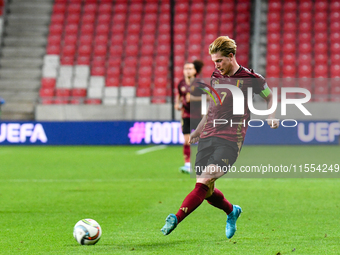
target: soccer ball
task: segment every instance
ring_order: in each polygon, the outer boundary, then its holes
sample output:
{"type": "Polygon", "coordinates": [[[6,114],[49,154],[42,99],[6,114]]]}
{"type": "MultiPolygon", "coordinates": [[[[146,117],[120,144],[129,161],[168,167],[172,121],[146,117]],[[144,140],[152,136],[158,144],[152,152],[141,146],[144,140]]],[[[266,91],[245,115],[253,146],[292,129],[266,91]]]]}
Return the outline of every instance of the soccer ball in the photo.
{"type": "Polygon", "coordinates": [[[75,224],[74,228],[73,235],[77,242],[82,245],[92,245],[96,244],[99,240],[101,236],[102,232],[100,225],[95,220],[91,219],[82,219],[75,224]]]}

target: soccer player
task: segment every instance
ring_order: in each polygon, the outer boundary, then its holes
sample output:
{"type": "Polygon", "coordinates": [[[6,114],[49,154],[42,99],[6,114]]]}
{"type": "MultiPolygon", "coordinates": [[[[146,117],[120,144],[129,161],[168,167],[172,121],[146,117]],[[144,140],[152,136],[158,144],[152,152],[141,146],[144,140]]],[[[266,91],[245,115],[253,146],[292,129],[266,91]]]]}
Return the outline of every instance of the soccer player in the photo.
{"type": "MultiPolygon", "coordinates": [[[[245,111],[244,115],[233,115],[233,97],[229,90],[216,88],[217,93],[222,95],[222,104],[215,104],[211,99],[209,105],[208,114],[204,116],[196,129],[190,136],[189,143],[195,143],[199,141],[195,164],[196,176],[196,184],[194,189],[187,195],[177,213],[168,215],[166,222],[161,230],[165,236],[170,234],[177,226],[182,221],[192,212],[205,200],[213,206],[222,210],[227,214],[226,231],[226,235],[228,239],[232,238],[236,230],[236,222],[242,211],[240,206],[231,204],[224,196],[222,192],[215,187],[215,181],[226,173],[223,169],[227,168],[233,165],[239,155],[246,133],[248,120],[250,119],[250,113],[247,102],[244,103],[245,111]],[[216,125],[214,128],[214,119],[224,119],[230,121],[225,125],[216,125]]],[[[270,109],[273,103],[271,91],[267,85],[265,79],[260,75],[239,65],[236,60],[236,42],[227,36],[220,36],[209,47],[209,52],[216,68],[212,75],[213,80],[222,83],[226,81],[230,84],[239,87],[242,91],[246,100],[247,96],[247,88],[252,87],[254,92],[263,97],[267,102],[268,109],[270,109]]],[[[279,122],[275,117],[275,112],[268,116],[268,125],[274,129],[279,126],[279,122]]]]}
{"type": "Polygon", "coordinates": [[[177,95],[175,99],[175,109],[182,112],[182,118],[181,122],[182,126],[182,130],[184,137],[183,151],[184,159],[184,166],[180,167],[180,171],[184,173],[190,173],[191,169],[190,156],[190,147],[189,140],[191,131],[196,128],[199,123],[201,119],[200,106],[202,90],[198,89],[204,83],[201,79],[197,79],[196,76],[198,76],[203,66],[203,62],[199,60],[196,60],[192,63],[186,63],[183,70],[184,78],[179,82],[178,87],[178,91],[177,95]],[[189,105],[193,104],[192,109],[189,105]]]}

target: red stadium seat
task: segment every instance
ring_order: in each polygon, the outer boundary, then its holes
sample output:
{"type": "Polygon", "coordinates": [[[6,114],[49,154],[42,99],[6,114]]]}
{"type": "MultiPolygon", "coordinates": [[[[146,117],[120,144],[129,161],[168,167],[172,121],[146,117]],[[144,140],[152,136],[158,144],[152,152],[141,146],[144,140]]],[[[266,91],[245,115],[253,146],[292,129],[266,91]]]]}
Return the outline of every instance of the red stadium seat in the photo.
{"type": "Polygon", "coordinates": [[[334,94],[338,96],[339,94],[340,96],[340,77],[336,77],[338,78],[331,79],[330,87],[330,91],[332,95],[331,94],[331,98],[333,94],[334,96],[334,94]]]}
{"type": "Polygon", "coordinates": [[[285,13],[290,12],[295,12],[297,8],[297,3],[294,1],[285,1],[283,5],[283,9],[285,13]]]}
{"type": "Polygon", "coordinates": [[[191,5],[191,12],[194,13],[199,13],[204,11],[205,7],[203,2],[193,2],[191,5]]]}
{"type": "Polygon", "coordinates": [[[139,97],[150,97],[151,95],[151,93],[150,88],[146,87],[138,87],[136,91],[136,96],[139,97]]]}
{"type": "Polygon", "coordinates": [[[283,21],[286,22],[297,22],[297,18],[296,11],[291,11],[293,12],[284,12],[283,15],[283,21]]]}
{"type": "Polygon", "coordinates": [[[315,52],[314,59],[316,64],[317,62],[318,66],[319,64],[324,65],[328,65],[328,58],[329,60],[328,54],[323,53],[321,52],[319,53],[315,52]]]}
{"type": "Polygon", "coordinates": [[[141,42],[142,40],[142,45],[146,44],[150,45],[153,45],[155,41],[155,35],[153,34],[143,34],[142,37],[141,42]]]}
{"type": "Polygon", "coordinates": [[[299,24],[299,33],[311,33],[312,29],[311,23],[306,22],[302,22],[300,23],[299,24]]]}
{"type": "Polygon", "coordinates": [[[65,13],[66,9],[66,4],[64,3],[56,3],[53,5],[53,9],[52,12],[55,13],[63,13],[61,14],[65,13]]]}
{"type": "Polygon", "coordinates": [[[294,78],[296,75],[296,70],[295,65],[290,65],[286,64],[288,65],[283,65],[283,69],[282,71],[283,77],[290,77],[294,78]]]}
{"type": "Polygon", "coordinates": [[[89,45],[80,45],[78,49],[78,55],[81,56],[90,56],[91,52],[91,46],[89,45]]]}
{"type": "Polygon", "coordinates": [[[152,92],[152,103],[156,104],[161,103],[165,103],[166,101],[166,88],[154,88],[152,92]]]}
{"type": "Polygon", "coordinates": [[[55,95],[58,97],[69,97],[71,95],[71,91],[70,89],[62,88],[57,88],[55,91],[55,95]]]}
{"type": "Polygon", "coordinates": [[[151,86],[151,77],[149,76],[147,77],[140,77],[138,80],[138,87],[141,88],[150,88],[151,86]]]}
{"type": "Polygon", "coordinates": [[[61,34],[63,30],[63,25],[61,24],[51,24],[49,28],[50,35],[53,34],[61,34]]]}
{"type": "Polygon", "coordinates": [[[154,55],[154,49],[153,45],[149,45],[145,44],[147,45],[142,45],[141,50],[141,55],[144,56],[150,56],[154,55]]]}
{"type": "Polygon", "coordinates": [[[41,80],[41,88],[54,88],[56,84],[56,79],[54,78],[43,77],[41,80]]]}
{"type": "Polygon", "coordinates": [[[129,5],[129,11],[133,13],[141,13],[143,9],[143,4],[141,3],[135,2],[129,5]]]}
{"type": "Polygon", "coordinates": [[[281,24],[278,22],[271,22],[273,23],[268,23],[268,32],[271,33],[280,33],[281,28],[281,24]]]}
{"type": "Polygon", "coordinates": [[[327,78],[328,76],[328,67],[327,65],[317,64],[316,66],[315,64],[314,71],[314,76],[317,78],[327,78]]]}
{"type": "Polygon", "coordinates": [[[278,1],[269,1],[268,6],[268,12],[280,12],[282,7],[281,1],[277,0],[278,1]]]}
{"type": "MultiPolygon", "coordinates": [[[[166,76],[164,77],[156,77],[155,80],[155,84],[154,82],[155,88],[166,88],[167,86],[167,80],[166,76]]],[[[156,74],[158,74],[157,70],[156,69],[156,74]]]]}
{"type": "Polygon", "coordinates": [[[312,40],[312,33],[299,33],[298,36],[298,42],[299,44],[306,43],[310,43],[312,40]]]}
{"type": "Polygon", "coordinates": [[[93,52],[94,56],[104,56],[102,57],[106,56],[107,52],[107,45],[105,44],[101,44],[103,45],[95,45],[93,49],[93,52]]]}
{"type": "Polygon", "coordinates": [[[78,56],[76,62],[77,65],[90,65],[90,56],[78,56]]]}
{"type": "Polygon", "coordinates": [[[281,16],[279,12],[268,12],[267,19],[268,19],[268,23],[273,23],[271,22],[279,23],[281,20],[281,16]]]}
{"type": "Polygon", "coordinates": [[[64,38],[64,44],[69,45],[75,45],[78,39],[77,35],[73,34],[69,34],[71,35],[66,35],[64,38]]]}
{"type": "Polygon", "coordinates": [[[310,11],[306,12],[300,12],[299,18],[299,22],[304,23],[302,22],[311,23],[313,18],[312,16],[312,12],[308,12],[310,11]]]}
{"type": "Polygon", "coordinates": [[[319,23],[319,22],[323,23],[327,23],[328,18],[328,14],[327,11],[321,12],[323,11],[317,11],[314,16],[315,23],[319,23]]]}
{"type": "Polygon", "coordinates": [[[82,24],[82,25],[80,29],[82,35],[85,34],[93,34],[94,30],[94,24],[92,23],[86,23],[82,24]]]}
{"type": "Polygon", "coordinates": [[[120,13],[113,15],[112,20],[112,24],[117,24],[115,23],[123,24],[126,20],[127,17],[125,13],[120,13]]]}
{"type": "Polygon", "coordinates": [[[158,27],[158,32],[162,34],[169,34],[170,32],[170,25],[165,23],[164,24],[160,24],[158,27]]]}
{"type": "Polygon", "coordinates": [[[140,57],[139,61],[139,65],[142,66],[151,66],[153,62],[153,58],[150,56],[143,56],[141,57],[140,57]]]}
{"type": "Polygon", "coordinates": [[[96,99],[86,98],[84,102],[85,104],[96,105],[102,104],[102,100],[100,99],[96,99]]]}
{"type": "Polygon", "coordinates": [[[65,45],[62,49],[62,55],[65,56],[74,56],[76,51],[76,46],[74,45],[65,45]]]}
{"type": "Polygon", "coordinates": [[[157,54],[160,55],[166,55],[170,53],[170,44],[162,44],[164,45],[159,45],[157,48],[157,54]]]}
{"type": "Polygon", "coordinates": [[[63,24],[65,19],[65,17],[64,13],[53,13],[51,16],[51,24],[63,24]]]}
{"type": "MultiPolygon", "coordinates": [[[[219,18],[218,13],[210,13],[208,12],[205,17],[205,21],[211,23],[212,23],[216,25],[216,23],[218,23],[219,18]]],[[[238,14],[241,16],[242,16],[244,15],[238,14]]]]}
{"type": "MultiPolygon", "coordinates": [[[[168,73],[168,69],[167,66],[156,66],[155,71],[155,75],[157,76],[166,77],[168,73]]],[[[156,79],[157,81],[157,78],[156,79]]]]}
{"type": "Polygon", "coordinates": [[[328,1],[319,0],[317,1],[316,1],[314,6],[315,10],[317,10],[319,12],[327,12],[328,8],[328,1]]]}
{"type": "Polygon", "coordinates": [[[86,93],[87,93],[86,89],[75,88],[71,90],[71,96],[76,97],[86,97],[86,93]]]}
{"type": "Polygon", "coordinates": [[[88,46],[92,45],[93,39],[93,35],[89,34],[84,34],[80,36],[79,39],[79,45],[90,45],[88,46]]]}
{"type": "Polygon", "coordinates": [[[153,34],[156,30],[156,23],[147,23],[146,25],[145,23],[142,29],[143,34],[153,34]]]}
{"type": "Polygon", "coordinates": [[[314,34],[314,39],[315,43],[322,43],[326,44],[328,43],[328,39],[329,37],[327,31],[323,31],[325,32],[319,32],[314,34]]]}
{"type": "Polygon", "coordinates": [[[330,34],[330,38],[331,44],[336,43],[340,43],[340,33],[337,33],[335,32],[330,34]]]}
{"type": "MultiPolygon", "coordinates": [[[[319,23],[315,23],[314,26],[314,31],[317,33],[321,33],[327,31],[328,27],[327,22],[317,22],[319,23]]],[[[339,28],[340,30],[340,25],[339,28]]],[[[332,28],[332,25],[331,26],[332,28]]]]}
{"type": "Polygon", "coordinates": [[[313,7],[313,2],[311,1],[302,1],[304,2],[300,2],[299,7],[299,11],[302,12],[308,12],[312,13],[313,7]]]}
{"type": "Polygon", "coordinates": [[[51,34],[48,36],[48,40],[47,38],[48,45],[60,45],[61,41],[61,34],[51,34]]]}
{"type": "Polygon", "coordinates": [[[109,28],[109,24],[100,24],[96,26],[95,30],[97,35],[108,35],[110,29],[109,28]]]}
{"type": "Polygon", "coordinates": [[[94,76],[105,76],[105,72],[106,70],[104,66],[92,66],[91,71],[91,75],[94,76]]]}
{"type": "Polygon", "coordinates": [[[240,13],[248,13],[250,9],[250,2],[248,1],[243,2],[239,1],[238,0],[236,7],[237,12],[240,13]]]}
{"type": "Polygon", "coordinates": [[[286,43],[295,43],[296,38],[296,34],[294,33],[286,32],[288,33],[284,33],[283,36],[283,42],[286,43]]]}
{"type": "Polygon", "coordinates": [[[177,13],[179,14],[175,14],[174,21],[175,19],[175,24],[185,24],[187,23],[188,15],[187,13],[177,13]]]}
{"type": "Polygon", "coordinates": [[[124,1],[120,2],[117,2],[115,5],[114,12],[117,13],[127,13],[127,0],[126,2],[124,1]]]}
{"type": "Polygon", "coordinates": [[[233,23],[234,19],[234,13],[232,12],[225,12],[227,13],[223,13],[223,14],[220,18],[221,20],[221,24],[230,23],[230,22],[233,23]]]}
{"type": "Polygon", "coordinates": [[[103,2],[99,4],[98,9],[98,13],[100,13],[102,15],[107,13],[111,13],[112,8],[112,4],[111,3],[107,3],[103,2]]]}
{"type": "Polygon", "coordinates": [[[146,13],[150,14],[151,13],[157,13],[158,11],[158,3],[146,2],[145,7],[144,9],[146,13]]]}
{"type": "Polygon", "coordinates": [[[59,104],[57,105],[62,104],[69,104],[69,102],[68,98],[62,97],[58,97],[53,100],[53,104],[59,104]]]}
{"type": "MultiPolygon", "coordinates": [[[[295,54],[283,54],[283,65],[294,65],[295,61],[296,63],[296,58],[295,54]]],[[[275,63],[279,63],[280,62],[279,60],[275,63]]]]}
{"type": "Polygon", "coordinates": [[[185,54],[185,46],[184,46],[180,44],[176,44],[175,46],[174,53],[175,51],[175,55],[181,55],[185,54]]]}
{"type": "Polygon", "coordinates": [[[158,36],[158,44],[170,45],[170,35],[168,34],[162,34],[158,36]]]}
{"type": "Polygon", "coordinates": [[[69,24],[75,24],[79,23],[80,19],[80,13],[71,13],[67,15],[66,19],[66,23],[69,24]]]}
{"type": "Polygon", "coordinates": [[[111,87],[118,87],[120,83],[119,81],[119,77],[113,76],[108,76],[106,79],[106,85],[104,86],[111,87]]]}
{"type": "Polygon", "coordinates": [[[334,64],[336,65],[331,65],[330,68],[330,74],[331,78],[340,77],[340,65],[338,64],[334,64]]]}
{"type": "Polygon", "coordinates": [[[60,62],[61,65],[73,65],[74,63],[74,56],[62,56],[60,62]]]}
{"type": "Polygon", "coordinates": [[[97,5],[94,3],[85,3],[83,9],[84,14],[95,13],[97,9],[97,5]]]}
{"type": "Polygon", "coordinates": [[[308,65],[299,65],[298,68],[298,76],[301,78],[305,77],[310,78],[312,77],[312,68],[310,64],[308,65]]]}
{"type": "Polygon", "coordinates": [[[123,77],[122,84],[120,85],[125,86],[135,86],[136,82],[135,81],[135,77],[125,77],[127,76],[123,77]]]}
{"type": "Polygon", "coordinates": [[[335,44],[331,44],[331,46],[330,50],[331,54],[340,54],[340,43],[333,43],[335,44]]]}
{"type": "Polygon", "coordinates": [[[128,45],[125,50],[126,57],[127,56],[133,56],[138,54],[139,49],[137,45],[128,45]]]}
{"type": "Polygon", "coordinates": [[[111,28],[112,35],[113,34],[121,34],[123,33],[125,29],[125,25],[124,24],[116,23],[117,24],[113,24],[111,28]]]}
{"type": "Polygon", "coordinates": [[[128,20],[128,25],[139,24],[141,24],[142,20],[142,13],[133,13],[133,15],[129,15],[128,20]]]}
{"type": "Polygon", "coordinates": [[[159,23],[170,23],[170,15],[166,13],[161,13],[159,17],[159,23]]]}
{"type": "Polygon", "coordinates": [[[186,33],[187,28],[186,25],[182,24],[175,24],[174,26],[175,34],[182,34],[186,33]]]}
{"type": "Polygon", "coordinates": [[[299,54],[298,60],[298,64],[301,65],[310,65],[312,60],[312,57],[310,53],[306,53],[308,54],[299,54]]]}
{"type": "Polygon", "coordinates": [[[267,65],[273,65],[273,64],[275,65],[279,63],[280,63],[280,56],[277,54],[267,54],[267,65]]]}
{"type": "Polygon", "coordinates": [[[266,71],[267,75],[267,77],[280,77],[280,69],[278,65],[267,65],[266,71]]]}
{"type": "Polygon", "coordinates": [[[55,93],[54,95],[54,88],[40,88],[39,95],[39,96],[44,98],[45,97],[54,97],[55,93]]]}
{"type": "Polygon", "coordinates": [[[340,30],[340,22],[334,22],[330,24],[330,27],[331,33],[334,32],[339,32],[340,30]]]}
{"type": "Polygon", "coordinates": [[[105,43],[105,46],[108,42],[108,35],[106,34],[98,34],[100,35],[96,35],[94,39],[95,46],[96,45],[100,45],[98,44],[104,45],[105,43]]]}
{"type": "Polygon", "coordinates": [[[299,51],[300,55],[301,53],[303,54],[307,54],[313,51],[312,50],[311,42],[307,43],[305,43],[299,44],[299,51]]]}
{"type": "Polygon", "coordinates": [[[176,2],[175,7],[175,13],[187,13],[189,9],[189,5],[188,2],[176,2]]]}
{"type": "Polygon", "coordinates": [[[148,77],[152,75],[152,67],[150,66],[143,66],[145,67],[140,67],[139,70],[139,76],[144,77],[148,77]]]}
{"type": "Polygon", "coordinates": [[[118,44],[123,44],[124,39],[124,35],[122,34],[113,34],[111,38],[111,43],[113,44],[120,45],[118,44]]]}
{"type": "Polygon", "coordinates": [[[288,44],[284,44],[283,47],[283,52],[286,54],[294,54],[296,50],[296,46],[295,43],[286,43],[288,44]]]}
{"type": "Polygon", "coordinates": [[[279,33],[268,33],[267,36],[267,43],[270,44],[280,44],[281,38],[281,34],[279,33]]]}
{"type": "Polygon", "coordinates": [[[141,25],[138,23],[134,23],[136,24],[129,24],[127,30],[128,33],[131,34],[139,34],[139,33],[141,29],[141,25]]]}
{"type": "Polygon", "coordinates": [[[331,54],[330,58],[331,56],[331,65],[340,65],[340,54],[331,54]]]}
{"type": "Polygon", "coordinates": [[[69,3],[67,7],[67,12],[70,13],[80,13],[81,11],[81,4],[79,3],[69,3]]]}
{"type": "Polygon", "coordinates": [[[267,54],[272,55],[272,54],[276,54],[276,55],[280,53],[281,49],[281,48],[280,44],[276,44],[272,43],[274,44],[269,44],[267,48],[268,52],[267,54]]]}
{"type": "Polygon", "coordinates": [[[108,67],[106,71],[107,71],[107,76],[113,77],[114,76],[119,76],[120,74],[120,68],[118,67],[112,66],[114,67],[108,67]]]}
{"type": "Polygon", "coordinates": [[[130,57],[126,57],[124,60],[124,66],[127,67],[136,67],[137,65],[137,57],[135,56],[128,56],[130,57]]]}

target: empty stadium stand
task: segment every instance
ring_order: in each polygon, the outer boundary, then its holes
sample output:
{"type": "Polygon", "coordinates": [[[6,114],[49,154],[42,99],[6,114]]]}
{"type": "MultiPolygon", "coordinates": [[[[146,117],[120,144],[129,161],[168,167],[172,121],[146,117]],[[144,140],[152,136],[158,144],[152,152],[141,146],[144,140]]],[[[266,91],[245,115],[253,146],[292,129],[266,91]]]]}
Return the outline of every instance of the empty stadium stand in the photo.
{"type": "MultiPolygon", "coordinates": [[[[41,87],[39,92],[41,104],[103,104],[107,105],[126,104],[160,104],[169,102],[171,93],[170,82],[170,2],[166,0],[136,1],[84,0],[56,0],[53,6],[45,56],[42,71],[41,87]]],[[[228,35],[238,41],[238,61],[247,67],[249,56],[250,21],[250,1],[201,1],[176,1],[174,22],[174,58],[175,86],[183,76],[182,71],[185,62],[201,59],[205,62],[202,77],[210,77],[214,68],[208,53],[208,46],[218,35],[228,35]]]]}
{"type": "Polygon", "coordinates": [[[293,0],[286,1],[276,0],[268,0],[267,28],[267,63],[266,74],[268,79],[282,78],[282,87],[291,80],[290,85],[295,86],[301,86],[309,89],[313,96],[312,100],[318,102],[333,101],[340,101],[340,86],[337,80],[340,76],[340,1],[336,0],[320,0],[316,1],[304,0],[299,1],[293,0]]]}

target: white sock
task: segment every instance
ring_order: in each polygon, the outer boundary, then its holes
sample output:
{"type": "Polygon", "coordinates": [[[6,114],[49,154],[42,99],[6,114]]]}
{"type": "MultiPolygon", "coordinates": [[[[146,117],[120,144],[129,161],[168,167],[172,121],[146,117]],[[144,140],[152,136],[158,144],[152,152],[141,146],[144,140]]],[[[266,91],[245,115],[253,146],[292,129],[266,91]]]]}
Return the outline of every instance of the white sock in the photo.
{"type": "Polygon", "coordinates": [[[186,162],[185,164],[185,168],[186,167],[190,169],[191,167],[191,163],[190,162],[186,162]]]}

